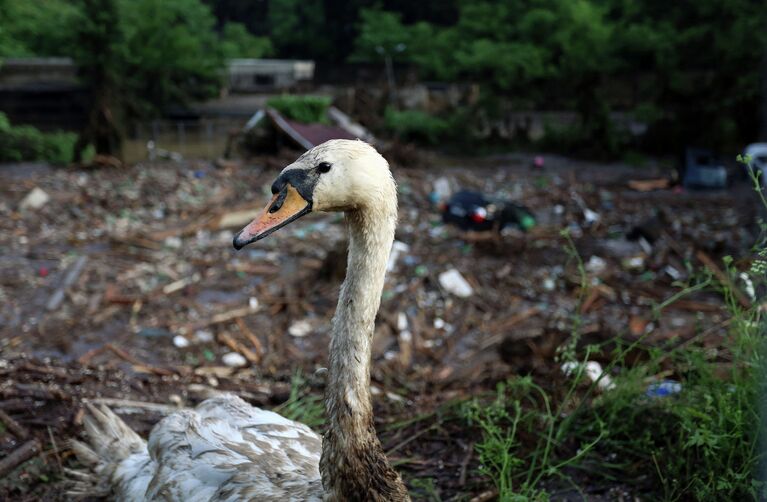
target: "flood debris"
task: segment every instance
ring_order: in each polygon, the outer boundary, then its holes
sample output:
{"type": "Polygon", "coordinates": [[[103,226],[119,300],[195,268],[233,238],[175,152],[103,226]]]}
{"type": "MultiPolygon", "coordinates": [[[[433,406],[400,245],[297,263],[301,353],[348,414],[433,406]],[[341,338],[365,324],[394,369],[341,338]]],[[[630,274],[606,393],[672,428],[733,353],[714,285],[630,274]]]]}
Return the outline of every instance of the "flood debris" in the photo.
{"type": "Polygon", "coordinates": [[[66,291],[76,282],[82,273],[88,261],[88,257],[84,255],[77,258],[72,264],[66,272],[60,285],[51,296],[46,304],[46,309],[49,311],[57,310],[64,300],[66,291]]]}
{"type": "Polygon", "coordinates": [[[50,195],[39,187],[35,187],[23,198],[19,205],[19,210],[36,210],[41,208],[50,201],[50,195]]]}
{"type": "MultiPolygon", "coordinates": [[[[240,162],[154,161],[112,170],[65,169],[43,171],[25,180],[0,172],[0,220],[0,408],[30,434],[23,440],[10,431],[0,438],[0,457],[6,458],[32,437],[47,451],[49,428],[57,439],[73,438],[80,429],[82,399],[107,399],[130,417],[143,436],[165,411],[195,404],[216,393],[235,392],[255,405],[270,408],[287,402],[296,370],[307,376],[326,364],[330,324],[346,265],[346,231],[343,216],[316,213],[240,252],[231,249],[232,234],[266,205],[273,177],[299,154],[291,150],[240,162]],[[38,209],[20,211],[20,202],[36,186],[52,196],[38,209]]],[[[375,329],[371,381],[382,393],[374,403],[397,421],[432,412],[439,403],[494,391],[496,383],[530,373],[556,386],[569,378],[562,369],[559,348],[571,342],[581,362],[589,346],[605,349],[589,355],[588,362],[606,366],[611,343],[658,345],[696,343],[715,348],[726,339],[727,319],[722,296],[698,290],[668,305],[664,303],[702,268],[740,294],[739,305],[751,305],[748,283],[738,276],[746,266],[724,263],[723,256],[740,256],[753,240],[754,206],[739,189],[711,192],[630,189],[626,180],[658,180],[665,174],[654,169],[579,164],[576,168],[554,156],[546,157],[545,168],[530,169],[531,157],[493,158],[468,169],[424,156],[425,167],[391,165],[399,187],[399,224],[375,329]],[[496,241],[477,240],[443,221],[440,204],[449,200],[458,187],[525,206],[535,218],[535,226],[496,241]]],[[[443,432],[413,424],[407,435],[424,434],[396,450],[413,474],[425,472],[468,500],[482,491],[471,485],[478,459],[467,461],[465,486],[457,483],[468,450],[454,446],[459,437],[470,450],[471,440],[449,425],[438,443],[425,440],[443,432]]],[[[607,375],[593,364],[580,370],[606,388],[624,368],[611,366],[607,375]]],[[[385,450],[408,440],[398,430],[381,434],[385,450]]],[[[659,378],[683,381],[684,375],[664,374],[659,378]]]]}
{"type": "Polygon", "coordinates": [[[222,361],[226,366],[233,367],[242,367],[247,365],[247,361],[244,356],[237,352],[230,352],[222,355],[222,361]]]}
{"type": "Polygon", "coordinates": [[[645,393],[649,398],[662,398],[672,396],[678,394],[682,391],[682,385],[680,382],[666,379],[649,385],[645,393]]]}
{"type": "Polygon", "coordinates": [[[441,273],[439,276],[439,284],[448,292],[462,298],[469,298],[473,293],[473,289],[472,287],[461,274],[458,270],[453,268],[441,273]]]}
{"type": "MultiPolygon", "coordinates": [[[[479,192],[467,190],[461,190],[452,195],[441,207],[443,223],[454,225],[463,230],[469,231],[482,232],[493,230],[500,232],[511,226],[524,231],[532,229],[536,224],[534,215],[529,209],[512,201],[493,198],[479,192]]],[[[435,189],[436,197],[442,198],[435,189]]]]}

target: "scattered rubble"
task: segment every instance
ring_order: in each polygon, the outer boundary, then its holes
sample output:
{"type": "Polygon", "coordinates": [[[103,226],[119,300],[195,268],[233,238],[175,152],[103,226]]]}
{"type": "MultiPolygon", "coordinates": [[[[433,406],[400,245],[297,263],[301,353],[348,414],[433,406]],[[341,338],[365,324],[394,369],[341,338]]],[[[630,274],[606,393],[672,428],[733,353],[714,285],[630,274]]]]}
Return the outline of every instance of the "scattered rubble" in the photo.
{"type": "MultiPolygon", "coordinates": [[[[344,217],[333,214],[314,214],[237,253],[231,247],[232,234],[266,204],[274,175],[298,153],[285,152],[244,163],[156,162],[99,170],[71,169],[19,172],[0,170],[0,409],[45,445],[49,432],[66,439],[81,429],[81,399],[120,399],[142,434],[167,409],[190,405],[218,392],[235,391],[254,404],[272,407],[289,399],[291,375],[299,367],[308,376],[327,363],[328,331],[346,261],[344,217]],[[32,211],[21,203],[36,189],[53,196],[32,211]]],[[[585,371],[608,389],[611,375],[604,374],[611,340],[660,345],[690,341],[714,347],[721,343],[727,327],[723,299],[714,292],[695,292],[663,308],[663,316],[656,318],[657,308],[679,290],[676,281],[690,281],[701,268],[729,284],[739,305],[752,305],[750,285],[722,265],[722,256],[743,256],[758,230],[750,187],[713,192],[674,191],[660,187],[644,192],[627,187],[626,179],[662,179],[660,170],[588,165],[546,156],[545,167],[530,168],[532,157],[502,157],[439,164],[441,169],[393,167],[400,191],[400,222],[376,326],[371,380],[386,398],[375,404],[407,417],[455,397],[493,389],[497,382],[526,372],[547,375],[553,384],[567,380],[556,353],[570,338],[577,317],[579,355],[587,345],[608,347],[591,355],[585,371]],[[489,241],[474,240],[441,221],[437,203],[449,198],[456,186],[523,203],[536,218],[535,228],[489,241]],[[586,289],[577,262],[569,252],[570,238],[587,269],[586,289]]],[[[426,453],[416,440],[396,452],[404,458],[415,458],[432,470],[437,460],[461,465],[462,460],[426,453]]],[[[19,451],[29,440],[0,438],[0,457],[19,451]]],[[[454,468],[433,471],[458,490],[454,468]]],[[[404,438],[384,435],[387,449],[398,445],[404,438]]],[[[416,474],[421,464],[409,464],[416,474]]]]}

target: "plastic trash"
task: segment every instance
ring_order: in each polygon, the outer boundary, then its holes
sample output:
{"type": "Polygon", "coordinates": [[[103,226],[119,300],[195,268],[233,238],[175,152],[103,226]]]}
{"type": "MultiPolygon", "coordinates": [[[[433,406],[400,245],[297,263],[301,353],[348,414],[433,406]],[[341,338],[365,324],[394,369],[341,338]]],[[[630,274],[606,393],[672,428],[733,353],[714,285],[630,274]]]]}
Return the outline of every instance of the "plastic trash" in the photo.
{"type": "Polygon", "coordinates": [[[397,328],[399,332],[404,331],[408,329],[408,322],[406,314],[402,312],[398,312],[397,323],[397,328]]]}
{"type": "Polygon", "coordinates": [[[173,334],[165,329],[157,327],[144,327],[138,331],[137,335],[150,338],[155,338],[169,336],[173,334]]]}
{"type": "Polygon", "coordinates": [[[183,244],[182,238],[175,236],[168,236],[164,241],[164,246],[171,249],[180,249],[183,244]]]}
{"type": "Polygon", "coordinates": [[[194,340],[198,343],[208,343],[213,341],[214,337],[213,332],[206,330],[197,330],[194,334],[194,340]]]}
{"type": "Polygon", "coordinates": [[[179,335],[177,335],[173,337],[173,345],[178,348],[185,348],[191,345],[188,339],[183,336],[179,335]]]}
{"type": "Polygon", "coordinates": [[[436,205],[443,201],[447,200],[450,196],[452,192],[449,180],[444,177],[439,177],[434,181],[433,185],[433,189],[429,196],[431,203],[436,205]]]}
{"type": "MultiPolygon", "coordinates": [[[[615,385],[609,374],[605,374],[601,364],[595,361],[587,361],[584,366],[583,371],[588,379],[593,382],[598,382],[597,385],[600,389],[605,390],[612,389],[615,385]]],[[[561,369],[564,374],[568,376],[573,376],[581,366],[581,363],[577,362],[566,362],[561,365],[561,369]]]]}
{"type": "Polygon", "coordinates": [[[242,367],[246,365],[247,361],[244,356],[236,352],[230,352],[222,355],[222,360],[225,365],[231,367],[242,367]]]}
{"type": "Polygon", "coordinates": [[[308,335],[312,331],[312,327],[310,323],[306,320],[295,321],[289,328],[288,331],[291,336],[298,337],[304,337],[308,335]]]}
{"type": "Polygon", "coordinates": [[[457,269],[451,269],[440,274],[438,279],[441,286],[450,293],[462,298],[466,298],[473,295],[473,289],[470,285],[457,269]]]}
{"type": "Polygon", "coordinates": [[[400,255],[403,253],[407,253],[410,249],[410,246],[402,242],[398,241],[394,241],[387,265],[386,271],[391,272],[395,267],[400,255]]]}
{"type": "Polygon", "coordinates": [[[605,271],[607,268],[607,262],[602,258],[596,255],[592,255],[586,264],[585,269],[589,272],[598,275],[605,271]]]}
{"type": "Polygon", "coordinates": [[[680,393],[682,389],[682,383],[672,380],[662,380],[662,381],[653,383],[648,386],[646,391],[646,395],[651,398],[660,398],[675,395],[680,393]]]}
{"type": "Polygon", "coordinates": [[[35,210],[39,209],[50,201],[50,196],[43,190],[38,187],[34,187],[20,202],[19,209],[24,210],[30,209],[35,210]]]}

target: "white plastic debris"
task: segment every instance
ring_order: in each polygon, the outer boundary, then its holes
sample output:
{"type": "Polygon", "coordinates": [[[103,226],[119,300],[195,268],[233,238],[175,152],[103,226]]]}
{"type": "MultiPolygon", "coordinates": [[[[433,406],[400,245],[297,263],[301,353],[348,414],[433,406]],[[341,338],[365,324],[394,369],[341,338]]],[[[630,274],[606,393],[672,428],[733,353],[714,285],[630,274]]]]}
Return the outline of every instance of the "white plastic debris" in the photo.
{"type": "Polygon", "coordinates": [[[178,348],[184,348],[189,347],[190,343],[188,339],[181,335],[176,335],[173,339],[173,345],[178,348]]]}
{"type": "Polygon", "coordinates": [[[664,268],[664,272],[670,276],[673,280],[678,280],[682,277],[682,273],[677,270],[677,269],[670,265],[668,265],[664,268]]]}
{"type": "Polygon", "coordinates": [[[447,200],[450,196],[452,191],[449,180],[444,177],[439,177],[434,181],[433,186],[433,191],[435,198],[438,202],[447,200]]]}
{"type": "Polygon", "coordinates": [[[35,210],[39,209],[50,201],[50,196],[43,190],[38,187],[34,187],[24,198],[20,203],[19,208],[22,210],[30,209],[35,210]]]}
{"type": "Polygon", "coordinates": [[[181,248],[183,243],[181,238],[176,236],[168,236],[164,241],[164,246],[173,249],[177,249],[181,248]]]}
{"type": "Polygon", "coordinates": [[[599,222],[601,219],[601,215],[598,213],[586,207],[583,210],[584,218],[585,222],[589,225],[599,222]]]}
{"type": "Polygon", "coordinates": [[[745,291],[752,301],[756,301],[756,295],[754,286],[753,282],[749,276],[747,272],[740,272],[739,277],[743,282],[745,287],[745,291]]]}
{"type": "Polygon", "coordinates": [[[408,252],[410,250],[410,246],[402,242],[398,241],[394,241],[387,265],[386,272],[391,272],[394,268],[399,258],[400,254],[408,252]]]}
{"type": "Polygon", "coordinates": [[[450,269],[440,274],[438,279],[441,286],[450,293],[462,298],[466,298],[472,296],[473,292],[473,288],[471,286],[457,269],[450,269]]]}
{"type": "Polygon", "coordinates": [[[584,267],[589,272],[598,275],[605,271],[607,267],[607,264],[605,260],[597,255],[592,255],[584,267]]]}
{"type": "Polygon", "coordinates": [[[254,297],[250,297],[249,300],[249,304],[248,304],[251,311],[255,311],[259,308],[259,303],[258,298],[254,297]]]}
{"type": "Polygon", "coordinates": [[[246,365],[247,361],[244,356],[236,352],[230,352],[222,355],[222,360],[225,365],[229,367],[242,367],[246,365]]]}
{"type": "Polygon", "coordinates": [[[400,332],[404,331],[408,329],[408,322],[407,317],[404,312],[400,312],[398,313],[397,322],[397,328],[400,332]]]}
{"type": "Polygon", "coordinates": [[[197,330],[194,335],[194,338],[197,343],[208,343],[213,341],[214,337],[213,332],[206,330],[197,330]]]}
{"type": "Polygon", "coordinates": [[[639,270],[644,269],[645,265],[645,260],[643,256],[640,255],[631,257],[625,259],[622,263],[625,268],[631,270],[639,270]]]}
{"type": "MultiPolygon", "coordinates": [[[[603,390],[608,390],[614,388],[614,383],[609,375],[605,374],[601,364],[595,361],[587,361],[584,366],[583,370],[587,378],[593,382],[598,381],[597,386],[603,390]]],[[[581,367],[581,363],[577,362],[566,362],[561,365],[561,370],[565,375],[570,376],[574,374],[581,367]]]]}
{"type": "Polygon", "coordinates": [[[443,329],[446,325],[445,321],[441,318],[438,317],[434,319],[433,325],[435,329],[443,329]]]}
{"type": "Polygon", "coordinates": [[[312,328],[311,324],[306,320],[295,321],[289,328],[288,331],[291,336],[298,337],[305,337],[311,332],[312,328]]]}

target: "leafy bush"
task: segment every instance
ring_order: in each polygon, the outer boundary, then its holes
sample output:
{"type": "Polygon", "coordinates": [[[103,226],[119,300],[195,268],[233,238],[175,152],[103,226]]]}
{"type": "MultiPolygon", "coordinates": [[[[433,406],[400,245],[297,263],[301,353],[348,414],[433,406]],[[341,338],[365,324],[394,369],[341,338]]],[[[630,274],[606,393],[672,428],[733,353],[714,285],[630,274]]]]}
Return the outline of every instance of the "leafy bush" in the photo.
{"type": "Polygon", "coordinates": [[[447,119],[440,118],[418,110],[405,110],[401,111],[391,108],[387,108],[384,119],[385,127],[398,138],[408,141],[412,141],[421,143],[436,144],[450,128],[450,123],[447,119]]]}
{"type": "Polygon", "coordinates": [[[6,115],[0,112],[0,161],[7,162],[15,162],[33,160],[41,160],[56,164],[66,164],[71,161],[76,138],[76,134],[69,132],[62,132],[44,133],[32,126],[12,126],[6,115]]]}
{"type": "Polygon", "coordinates": [[[268,99],[266,105],[275,109],[287,118],[296,121],[306,123],[329,123],[327,116],[327,110],[332,101],[330,97],[318,96],[282,95],[268,99]]]}

